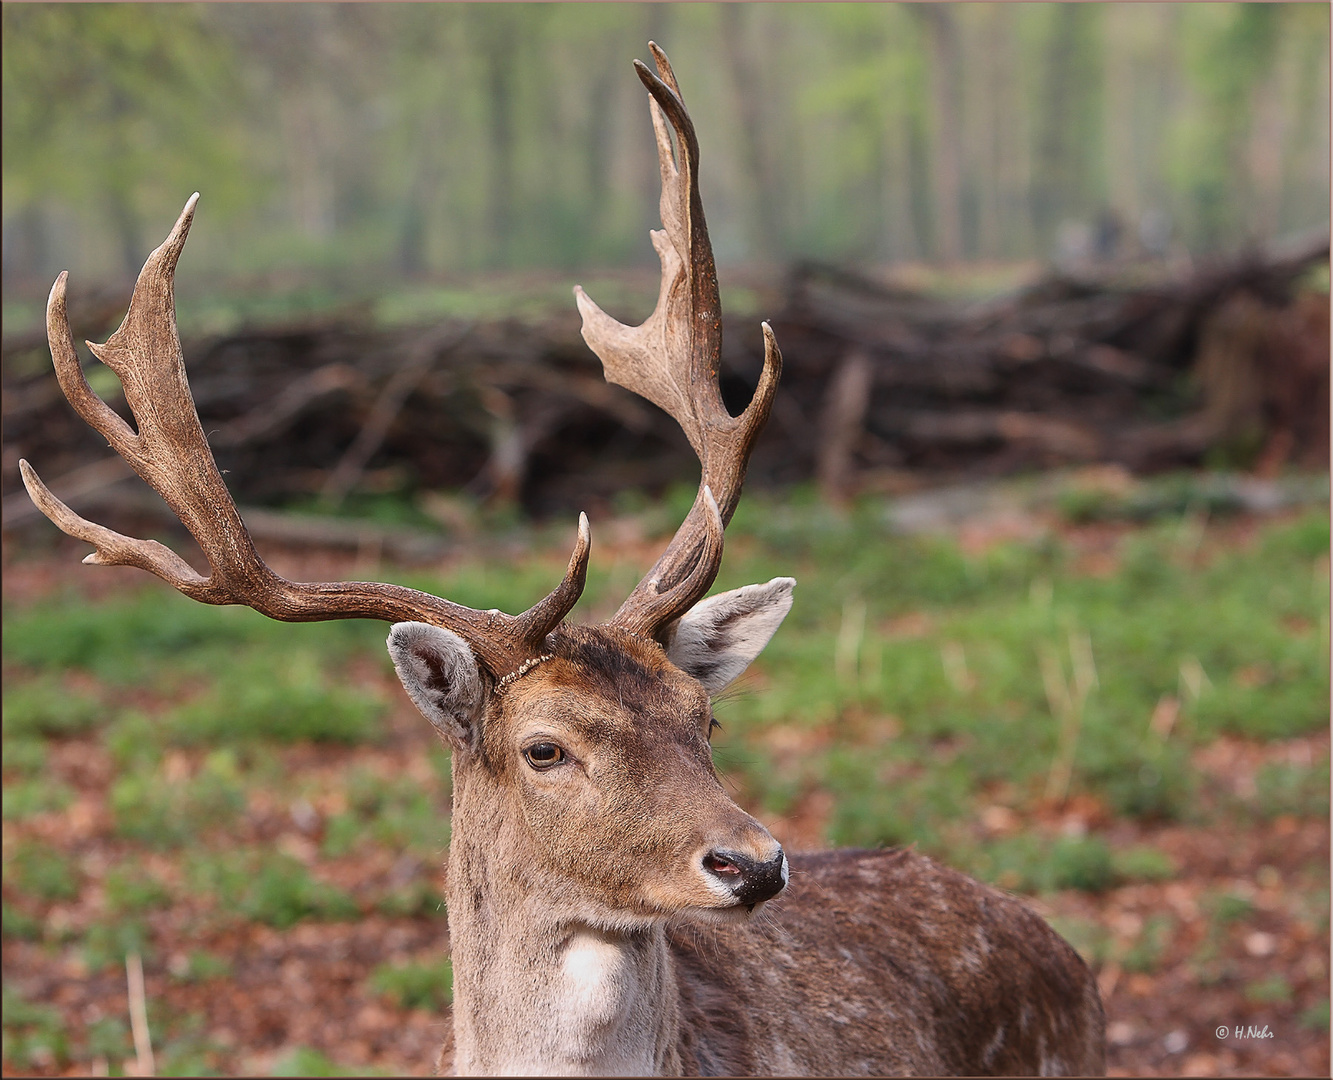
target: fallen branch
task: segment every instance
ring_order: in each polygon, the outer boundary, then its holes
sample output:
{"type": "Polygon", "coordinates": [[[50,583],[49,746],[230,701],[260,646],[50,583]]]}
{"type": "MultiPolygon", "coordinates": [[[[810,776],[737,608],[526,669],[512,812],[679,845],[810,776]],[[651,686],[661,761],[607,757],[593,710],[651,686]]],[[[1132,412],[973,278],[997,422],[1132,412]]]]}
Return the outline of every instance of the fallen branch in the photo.
{"type": "Polygon", "coordinates": [[[406,362],[388,381],[355,439],[334,468],[321,493],[322,500],[333,508],[341,505],[386,437],[391,426],[409,397],[430,369],[441,357],[460,345],[472,330],[472,324],[468,323],[460,330],[442,327],[429,332],[408,352],[406,362]]]}
{"type": "MultiPolygon", "coordinates": [[[[817,479],[830,500],[843,500],[884,472],[952,477],[1110,460],[1140,472],[1194,465],[1213,452],[1271,475],[1288,464],[1317,469],[1328,454],[1328,295],[1297,288],[1301,273],[1328,254],[1324,237],[1269,256],[1248,254],[1180,279],[1151,282],[1053,277],[1012,295],[972,304],[921,296],[847,270],[806,265],[793,271],[784,296],[770,296],[767,310],[784,353],[784,375],[767,432],[749,466],[748,483],[772,486],[817,479]]],[[[694,459],[668,417],[603,379],[571,316],[536,324],[512,320],[377,330],[340,323],[256,329],[186,344],[192,390],[226,481],[240,501],[259,506],[321,495],[335,507],[355,491],[458,492],[494,502],[515,501],[533,513],[568,512],[632,486],[654,490],[694,478],[694,459]]],[[[17,478],[18,457],[50,462],[56,487],[82,499],[127,475],[98,472],[103,446],[78,424],[49,375],[16,377],[32,365],[33,341],[4,343],[3,515],[6,528],[37,520],[17,478]]],[[[745,406],[761,365],[753,317],[726,320],[722,389],[733,412],[745,406]]]]}
{"type": "Polygon", "coordinates": [[[143,971],[140,954],[130,951],[126,956],[128,1003],[132,1034],[136,1054],[135,1069],[139,1077],[155,1077],[155,1064],[147,1017],[143,971]]]}

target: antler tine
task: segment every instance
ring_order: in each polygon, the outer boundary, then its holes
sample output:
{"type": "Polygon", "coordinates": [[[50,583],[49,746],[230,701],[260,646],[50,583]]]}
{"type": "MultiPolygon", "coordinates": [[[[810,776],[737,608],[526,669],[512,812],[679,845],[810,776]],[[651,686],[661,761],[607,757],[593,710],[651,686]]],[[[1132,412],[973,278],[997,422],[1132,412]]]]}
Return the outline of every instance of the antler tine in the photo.
{"type": "Polygon", "coordinates": [[[167,240],[151,254],[140,274],[124,322],[104,345],[88,344],[94,355],[118,376],[138,427],[137,432],[93,392],[82,373],[66,314],[66,272],[57,277],[48,301],[47,329],[58,382],[73,407],[168,504],[202,548],[212,572],[205,578],[174,552],[157,542],[125,536],[82,518],[51,493],[26,461],[19,462],[23,481],[36,506],[65,533],[93,544],[96,550],[83,561],[94,564],[134,566],[154,574],[194,600],[212,604],[243,604],[277,620],[299,622],[354,618],[428,622],[462,635],[491,676],[502,677],[542,650],[545,638],[571,610],[584,588],[591,538],[586,515],[580,515],[577,541],[563,580],[549,595],[519,616],[468,608],[421,591],[387,583],[359,582],[294,583],[276,574],[260,558],[215,463],[190,393],[174,315],[174,271],[193,219],[198,193],[191,197],[167,240]]]}
{"type": "Polygon", "coordinates": [[[739,500],[750,452],[769,414],[781,371],[781,358],[771,327],[762,323],[765,348],[764,367],[751,403],[739,417],[730,416],[720,394],[721,313],[716,271],[698,187],[698,142],[668,58],[655,43],[649,43],[658,73],[635,60],[636,72],[648,90],[662,176],[661,213],[663,229],[650,232],[663,269],[659,296],[653,313],[640,327],[627,327],[605,313],[579,288],[575,289],[585,341],[601,360],[607,381],[626,387],[667,411],[680,425],[702,463],[699,496],[666,550],[609,623],[642,635],[657,636],[707,592],[720,566],[722,529],[729,522],[739,500]]]}
{"type": "Polygon", "coordinates": [[[589,523],[586,514],[580,512],[576,544],[563,579],[553,591],[514,620],[520,638],[528,654],[541,651],[546,637],[564,618],[578,601],[585,586],[591,544],[589,523]]]}

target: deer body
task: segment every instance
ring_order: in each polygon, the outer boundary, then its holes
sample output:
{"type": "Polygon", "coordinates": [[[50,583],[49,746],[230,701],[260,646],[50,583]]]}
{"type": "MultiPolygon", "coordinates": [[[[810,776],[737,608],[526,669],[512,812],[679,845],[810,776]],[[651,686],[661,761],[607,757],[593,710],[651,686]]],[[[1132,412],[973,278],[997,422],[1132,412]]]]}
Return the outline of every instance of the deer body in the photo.
{"type": "Polygon", "coordinates": [[[755,925],[710,931],[682,927],[672,933],[684,1018],[680,1045],[686,1075],[1089,1075],[1104,1072],[1101,1003],[1093,980],[1079,956],[1025,905],[909,850],[841,851],[794,857],[789,895],[774,901],[755,925]]]}
{"type": "Polygon", "coordinates": [[[452,751],[454,806],[447,895],[455,978],[454,1067],[461,1074],[1085,1073],[1102,1071],[1104,1018],[1093,978],[1071,948],[1021,903],[907,851],[847,852],[805,857],[794,867],[767,829],[728,798],[712,765],[712,701],[764,648],[792,606],[793,579],[782,578],[705,598],[720,568],[725,527],[739,500],[748,457],[770,411],[782,364],[775,340],[764,324],[764,366],[752,402],[738,417],[727,412],[718,387],[720,316],[717,281],[697,184],[698,142],[666,56],[651,42],[657,73],[635,62],[650,99],[662,177],[662,231],[652,233],[662,266],[662,287],[654,313],[638,328],[616,323],[576,288],[585,341],[602,360],[606,377],[662,407],[678,421],[702,463],[698,497],[662,556],[606,624],[579,627],[564,622],[583,589],[591,545],[585,516],[563,580],[520,616],[471,609],[414,589],[376,582],[298,583],[279,577],[259,558],[223,482],[194,409],[175,325],[173,280],[198,199],[191,197],[167,240],[147,259],[120,330],[92,352],[119,376],[137,431],[95,395],[83,375],[65,315],[65,274],[53,286],[47,310],[48,337],[60,387],[74,408],[171,506],[209,559],[207,577],[161,544],[122,535],[74,514],[21,460],[23,482],[39,508],[66,533],[95,545],[85,562],[140,566],[202,603],[246,605],[285,622],[365,617],[392,622],[388,649],[405,691],[452,751]]]}
{"type": "Polygon", "coordinates": [[[910,851],[833,852],[794,858],[790,891],[747,926],[659,926],[610,932],[570,921],[567,911],[532,893],[500,902],[486,888],[477,893],[457,868],[485,860],[450,855],[449,913],[455,975],[453,1070],[459,1075],[1098,1075],[1105,1070],[1101,1006],[1094,982],[1077,954],[1025,905],[910,851]]]}
{"type": "MultiPolygon", "coordinates": [[[[699,852],[746,848],[761,858],[772,839],[721,792],[705,753],[709,708],[666,650],[583,628],[553,637],[554,657],[482,718],[483,736],[476,753],[454,749],[455,800],[447,892],[455,977],[454,1070],[461,1075],[801,1075],[1086,1074],[1103,1071],[1102,1014],[1095,983],[1077,954],[1022,903],[910,851],[838,852],[794,858],[788,883],[757,916],[709,879],[699,852]],[[520,747],[534,739],[560,739],[570,755],[560,782],[557,813],[542,812],[550,793],[524,783],[520,747]],[[577,681],[580,690],[565,713],[559,690],[577,681]],[[588,669],[614,655],[614,671],[588,669]]],[[[764,598],[784,602],[791,581],[780,578],[764,598]]]]}

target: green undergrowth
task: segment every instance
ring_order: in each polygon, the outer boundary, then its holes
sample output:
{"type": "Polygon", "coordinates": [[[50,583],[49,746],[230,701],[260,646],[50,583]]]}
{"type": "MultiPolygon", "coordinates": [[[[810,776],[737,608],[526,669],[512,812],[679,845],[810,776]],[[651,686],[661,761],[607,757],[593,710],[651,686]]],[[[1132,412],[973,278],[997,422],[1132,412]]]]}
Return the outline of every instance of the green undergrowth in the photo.
{"type": "Polygon", "coordinates": [[[59,1010],[29,999],[6,983],[3,992],[3,1060],[18,1066],[19,1070],[25,1071],[66,1065],[69,1059],[69,1042],[59,1010]]]}
{"type": "Polygon", "coordinates": [[[215,681],[204,693],[169,713],[166,720],[170,740],[177,745],[215,745],[265,739],[281,742],[302,741],[348,743],[368,742],[375,738],[385,703],[380,695],[350,685],[335,676],[336,666],[309,646],[276,652],[255,652],[231,678],[215,681]]]}
{"type": "MultiPolygon", "coordinates": [[[[366,847],[376,845],[438,861],[449,834],[447,806],[439,805],[428,790],[407,778],[384,778],[364,768],[354,766],[346,776],[347,810],[330,817],[325,827],[322,850],[327,857],[337,858],[366,847]]],[[[410,903],[405,895],[394,902],[410,903]]]]}
{"type": "Polygon", "coordinates": [[[383,634],[376,624],[358,620],[303,624],[296,630],[289,624],[273,621],[247,608],[199,605],[160,585],[92,604],[72,590],[45,599],[39,605],[17,609],[5,606],[5,662],[51,673],[73,670],[91,673],[112,686],[145,685],[165,679],[187,690],[190,683],[244,676],[248,665],[271,653],[290,654],[293,649],[315,650],[326,663],[334,664],[366,649],[371,642],[382,645],[383,634]]]}
{"type": "Polygon", "coordinates": [[[287,1051],[275,1060],[268,1073],[275,1077],[327,1077],[384,1075],[381,1071],[361,1066],[345,1066],[339,1064],[320,1051],[309,1047],[300,1046],[287,1051]]]}
{"type": "MultiPolygon", "coordinates": [[[[837,845],[919,844],[945,852],[958,845],[949,824],[973,816],[981,793],[995,788],[1018,810],[1051,792],[1094,795],[1111,813],[1146,820],[1186,820],[1209,812],[1191,750],[1220,734],[1270,741],[1310,735],[1327,725],[1327,519],[1321,510],[1267,524],[1246,544],[1213,545],[1197,505],[1159,515],[1120,538],[1114,572],[1095,576],[1079,571],[1076,551],[1057,532],[968,554],[948,538],[893,535],[878,501],[835,515],[799,489],[783,504],[751,498],[737,512],[718,589],[789,574],[798,579],[794,609],[749,676],[718,702],[717,759],[747,800],[772,817],[790,813],[806,792],[824,786],[838,795],[826,838],[837,845]],[[771,734],[778,728],[801,733],[808,750],[784,754],[771,734]]],[[[358,745],[379,739],[387,701],[346,675],[349,657],[382,655],[383,626],[367,621],[285,626],[243,609],[204,607],[153,584],[138,592],[95,604],[71,594],[5,613],[6,818],[21,819],[69,804],[61,784],[38,781],[51,740],[100,734],[123,765],[110,794],[117,828],[125,838],[170,848],[201,828],[224,825],[242,811],[244,782],[217,757],[179,791],[154,771],[165,747],[244,750],[304,741],[358,745]],[[115,704],[126,686],[170,695],[171,704],[144,712],[115,704]],[[70,671],[90,676],[73,692],[60,685],[70,671]]],[[[425,850],[442,845],[439,809],[409,786],[387,794],[363,778],[345,813],[334,817],[321,841],[332,857],[369,841],[425,850]]],[[[522,610],[560,574],[562,551],[517,561],[502,553],[460,564],[447,575],[401,574],[398,579],[475,607],[522,610]]],[[[1327,813],[1327,762],[1269,767],[1260,773],[1251,811],[1260,817],[1327,813]]],[[[595,558],[576,617],[609,612],[642,569],[595,558]]],[[[642,508],[643,521],[664,528],[690,496],[678,491],[642,508]]],[[[553,525],[541,533],[555,544],[567,538],[553,525]]],[[[1062,881],[1070,874],[1054,869],[1043,880],[1062,881]]]]}
{"type": "Polygon", "coordinates": [[[436,1009],[451,1003],[453,981],[451,961],[446,958],[435,963],[382,964],[373,971],[368,983],[371,991],[384,997],[397,1007],[410,1008],[436,1009]]]}
{"type": "Polygon", "coordinates": [[[42,779],[25,779],[5,782],[3,790],[2,812],[4,821],[21,821],[47,813],[63,811],[74,801],[74,792],[69,786],[61,782],[42,779]]]}
{"type": "MultiPolygon", "coordinates": [[[[803,792],[824,785],[838,796],[827,838],[834,843],[867,846],[915,842],[948,853],[950,823],[975,814],[979,794],[993,788],[1013,807],[1031,806],[1047,794],[1095,796],[1114,814],[1146,820],[1188,820],[1214,812],[1192,760],[1193,749],[1222,734],[1263,741],[1312,735],[1328,726],[1327,518],[1320,512],[1265,526],[1253,543],[1209,549],[1206,524],[1196,518],[1165,520],[1130,533],[1119,544],[1116,573],[1096,577],[1081,573],[1070,547],[1056,539],[1000,544],[972,557],[947,540],[885,537],[868,510],[841,520],[786,508],[751,524],[765,544],[746,566],[729,565],[718,585],[733,585],[784,570],[797,576],[796,607],[755,668],[759,678],[719,702],[718,758],[768,814],[789,814],[803,792]],[[774,729],[794,729],[806,750],[785,754],[774,729]]],[[[1271,766],[1261,772],[1253,811],[1318,816],[1327,812],[1327,763],[1306,768],[1271,766]]],[[[1114,876],[1109,869],[1063,870],[1057,843],[1043,876],[1020,872],[1027,885],[1080,881],[1089,888],[1114,876]]],[[[1003,873],[1001,845],[988,858],[1003,873]]]]}
{"type": "Polygon", "coordinates": [[[245,787],[233,755],[222,749],[210,754],[194,777],[174,779],[165,776],[160,768],[145,766],[124,771],[113,784],[109,793],[109,804],[117,835],[151,848],[168,849],[187,845],[195,838],[210,831],[233,827],[245,807],[245,787]]]}
{"type": "Polygon", "coordinates": [[[233,915],[280,929],[286,929],[303,920],[344,921],[357,918],[361,910],[355,899],[343,891],[318,879],[300,862],[290,856],[266,850],[237,849],[220,853],[201,853],[191,856],[187,862],[188,887],[196,895],[210,899],[222,915],[233,915]]]}
{"type": "MultiPolygon", "coordinates": [[[[1105,821],[1220,823],[1239,829],[1280,818],[1327,818],[1329,763],[1313,738],[1328,728],[1328,522],[1323,508],[1260,522],[1240,539],[1217,525],[1197,499],[1162,497],[1152,508],[1095,502],[1064,508],[1066,519],[1116,523],[1110,565],[1088,573],[1078,545],[1060,528],[970,552],[947,537],[894,534],[885,503],[871,500],[836,515],[800,489],[783,502],[749,497],[735,515],[717,591],[788,574],[798,581],[792,613],[749,673],[716,702],[715,760],[729,791],[766,821],[803,814],[822,791],[824,840],[838,846],[910,845],[1016,893],[1100,892],[1130,883],[1170,882],[1181,869],[1156,847],[1113,842],[1105,821]],[[1201,768],[1199,751],[1221,736],[1245,741],[1255,761],[1252,786],[1220,784],[1201,768]],[[1055,826],[1061,804],[1094,808],[1083,825],[1055,826]]],[[[83,965],[91,978],[122,978],[128,952],[182,984],[225,980],[241,958],[209,952],[208,934],[251,922],[284,932],[300,923],[445,918],[438,871],[448,839],[449,755],[431,743],[409,770],[393,764],[391,676],[380,622],[281,625],[245,609],[201,606],[146,578],[142,588],[93,602],[71,591],[4,607],[4,941],[83,965]],[[58,814],[98,830],[113,854],[100,862],[83,842],[48,842],[64,829],[58,814]],[[200,945],[182,949],[164,937],[177,923],[200,945]],[[343,888],[357,864],[383,867],[343,888]]],[[[385,576],[480,609],[523,610],[560,580],[572,535],[572,522],[529,531],[541,554],[515,555],[515,527],[446,574],[388,572],[385,576]]],[[[5,984],[4,1067],[15,1072],[120,1063],[133,1052],[122,1019],[67,1028],[59,1012],[5,984]]],[[[1164,915],[1123,939],[1092,922],[1066,921],[1059,928],[1092,961],[1151,975],[1183,946],[1179,926],[1164,915]]],[[[1248,897],[1217,892],[1200,900],[1208,929],[1187,960],[1202,986],[1240,977],[1227,949],[1256,910],[1248,897]]],[[[448,962],[379,966],[363,988],[392,1008],[438,1010],[450,1000],[448,962]]],[[[152,1001],[163,1071],[209,1073],[220,1059],[199,1015],[170,1015],[152,1001]]],[[[585,594],[574,620],[608,617],[646,567],[595,546],[585,594]]],[[[676,490],[660,501],[621,500],[649,535],[667,535],[694,495],[676,490]]],[[[342,1067],[312,1048],[296,1048],[271,1066],[278,1075],[339,1075],[342,1067]]],[[[1251,1004],[1283,1003],[1294,991],[1272,979],[1241,986],[1251,1004]]],[[[1327,1028],[1327,1002],[1301,1022],[1327,1028]]],[[[1327,896],[1310,921],[1327,924],[1327,896]]]]}

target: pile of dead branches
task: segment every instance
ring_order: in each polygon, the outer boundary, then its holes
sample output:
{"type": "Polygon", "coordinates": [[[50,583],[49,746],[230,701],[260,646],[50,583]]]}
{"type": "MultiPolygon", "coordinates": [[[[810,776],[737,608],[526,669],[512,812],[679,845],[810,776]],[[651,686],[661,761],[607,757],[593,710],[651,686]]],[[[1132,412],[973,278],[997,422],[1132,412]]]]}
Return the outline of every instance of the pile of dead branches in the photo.
{"type": "MultiPolygon", "coordinates": [[[[897,289],[849,271],[814,265],[793,268],[771,318],[786,360],[782,387],[749,473],[753,484],[776,485],[817,477],[831,498],[921,475],[997,474],[1027,468],[1112,460],[1139,472],[1195,463],[1220,453],[1270,473],[1286,464],[1326,464],[1328,444],[1329,312],[1327,293],[1300,290],[1302,276],[1328,256],[1327,238],[1293,252],[1238,258],[1178,279],[1131,285],[1111,278],[1056,276],[1014,295],[982,303],[951,302],[897,289]]],[[[674,481],[693,483],[697,464],[674,423],[652,406],[605,382],[571,315],[539,323],[446,321],[426,328],[374,329],[351,322],[260,328],[184,342],[192,388],[212,446],[239,504],[272,507],[299,502],[335,508],[354,492],[461,492],[480,501],[512,502],[535,514],[593,506],[631,488],[654,492],[674,481]]],[[[18,457],[34,460],[54,491],[75,507],[127,497],[129,471],[72,412],[57,389],[41,335],[28,334],[3,345],[3,491],[6,528],[32,519],[18,479],[18,457]]],[[[756,319],[728,320],[722,362],[722,392],[735,412],[747,401],[763,357],[756,319]]],[[[76,336],[104,335],[116,313],[100,302],[70,309],[76,336]]],[[[90,375],[112,405],[126,411],[116,387],[90,375]]]]}
{"type": "Polygon", "coordinates": [[[897,291],[848,272],[809,264],[793,270],[785,312],[774,323],[789,363],[784,377],[792,428],[804,423],[807,436],[791,440],[793,448],[804,448],[802,471],[817,474],[828,492],[849,492],[865,481],[867,469],[1000,474],[1026,468],[1108,460],[1141,472],[1199,463],[1209,457],[1272,472],[1291,462],[1313,468],[1328,461],[1329,296],[1297,288],[1300,277],[1329,256],[1327,239],[1269,258],[1255,254],[1202,270],[1182,280],[1137,285],[1102,279],[1055,276],[1028,290],[987,303],[961,305],[897,291]],[[799,422],[791,405],[804,406],[799,422]]]}

